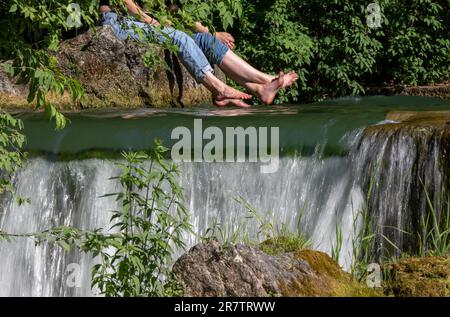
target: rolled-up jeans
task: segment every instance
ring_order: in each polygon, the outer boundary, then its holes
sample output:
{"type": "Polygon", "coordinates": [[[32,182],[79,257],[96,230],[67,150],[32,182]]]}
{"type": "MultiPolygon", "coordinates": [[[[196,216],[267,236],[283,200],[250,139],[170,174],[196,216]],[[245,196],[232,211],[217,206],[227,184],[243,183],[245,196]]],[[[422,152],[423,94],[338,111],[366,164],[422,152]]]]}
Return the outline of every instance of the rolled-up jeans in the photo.
{"type": "Polygon", "coordinates": [[[209,33],[194,33],[192,37],[185,33],[170,27],[164,27],[157,31],[155,27],[131,17],[126,17],[119,19],[115,12],[108,12],[102,14],[102,25],[110,25],[118,38],[125,41],[128,38],[132,38],[138,41],[141,41],[147,38],[154,38],[157,42],[162,43],[170,39],[172,43],[178,47],[178,56],[189,72],[199,84],[206,74],[214,71],[211,65],[220,65],[229,48],[209,33]],[[146,36],[142,37],[135,29],[140,29],[144,32],[146,36]]]}

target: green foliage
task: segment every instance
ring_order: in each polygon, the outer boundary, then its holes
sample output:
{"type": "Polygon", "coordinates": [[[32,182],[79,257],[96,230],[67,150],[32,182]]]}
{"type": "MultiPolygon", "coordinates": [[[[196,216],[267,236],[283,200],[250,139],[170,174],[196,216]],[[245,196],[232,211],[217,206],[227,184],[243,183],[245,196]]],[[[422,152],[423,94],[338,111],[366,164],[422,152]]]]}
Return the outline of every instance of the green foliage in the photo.
{"type": "Polygon", "coordinates": [[[335,232],[335,243],[332,247],[331,254],[332,257],[338,264],[342,248],[343,242],[343,232],[341,226],[341,222],[336,219],[335,232]]]}
{"type": "Polygon", "coordinates": [[[370,1],[330,0],[323,1],[301,0],[241,0],[244,8],[243,16],[239,23],[233,30],[238,42],[237,50],[257,67],[269,72],[294,69],[300,74],[300,80],[296,87],[279,96],[276,103],[305,101],[350,95],[363,94],[366,87],[388,84],[427,84],[433,82],[444,81],[450,79],[450,41],[448,36],[450,21],[450,3],[446,0],[435,1],[425,0],[402,1],[398,0],[386,0],[378,1],[381,8],[381,28],[370,28],[367,24],[367,7],[370,1]]]}
{"type": "Polygon", "coordinates": [[[379,228],[376,224],[372,216],[369,212],[368,207],[364,206],[358,213],[353,222],[353,229],[354,235],[352,241],[353,262],[351,268],[351,272],[360,282],[366,278],[368,271],[368,266],[372,263],[377,263],[376,254],[377,242],[377,238],[379,235],[379,228]]]}
{"type": "MultiPolygon", "coordinates": [[[[17,119],[6,113],[0,112],[0,194],[7,192],[14,194],[14,192],[11,180],[13,173],[20,168],[23,164],[24,155],[21,150],[25,142],[25,137],[21,132],[23,129],[23,124],[21,120],[17,119]]],[[[17,202],[20,204],[26,201],[20,197],[16,197],[17,202]]]]}
{"type": "Polygon", "coordinates": [[[382,2],[388,24],[383,27],[385,35],[382,39],[384,48],[379,70],[382,77],[403,84],[420,84],[436,82],[450,78],[450,39],[448,35],[450,31],[450,2],[446,0],[428,0],[402,1],[386,0],[382,2]]]}
{"type": "MultiPolygon", "coordinates": [[[[193,25],[195,22],[200,21],[205,24],[213,31],[218,27],[226,30],[234,25],[236,20],[242,16],[243,8],[240,0],[218,0],[220,1],[212,0],[181,0],[179,1],[170,1],[173,3],[180,3],[181,7],[176,16],[182,20],[185,25],[193,25]]],[[[165,1],[163,0],[158,0],[156,8],[157,10],[163,8],[165,1]]]]}
{"type": "MultiPolygon", "coordinates": [[[[265,72],[276,73],[280,71],[296,70],[301,77],[294,88],[279,93],[276,103],[307,101],[347,95],[363,94],[366,87],[390,84],[426,84],[450,79],[450,3],[446,0],[414,0],[410,1],[390,0],[378,0],[381,10],[381,28],[371,28],[367,25],[368,1],[332,0],[321,1],[303,0],[181,0],[172,2],[183,6],[175,12],[166,9],[166,0],[145,0],[145,6],[163,25],[169,20],[175,28],[190,31],[195,21],[203,21],[213,33],[216,29],[230,30],[237,40],[237,52],[265,72]]],[[[13,60],[6,67],[9,73],[19,77],[21,82],[30,84],[29,101],[34,101],[38,107],[43,107],[50,116],[55,119],[58,129],[65,125],[64,118],[47,99],[49,92],[61,94],[67,90],[75,101],[82,97],[83,90],[77,82],[61,74],[52,53],[62,40],[95,25],[98,18],[98,0],[79,0],[82,28],[74,29],[67,20],[69,13],[67,6],[72,0],[55,1],[12,0],[0,3],[0,61],[13,60]]],[[[155,55],[155,45],[150,45],[143,58],[149,68],[162,63],[155,55]]],[[[121,6],[122,0],[112,0],[113,5],[121,6]]]]}
{"type": "Polygon", "coordinates": [[[426,215],[422,215],[420,220],[422,229],[422,232],[418,233],[419,246],[418,255],[421,256],[446,256],[450,254],[450,196],[444,205],[447,205],[441,210],[437,210],[433,204],[427,190],[425,188],[425,193],[427,201],[427,205],[428,209],[426,215]]]}
{"type": "Polygon", "coordinates": [[[374,36],[374,32],[366,24],[366,17],[365,6],[368,1],[319,1],[297,0],[245,1],[244,19],[238,32],[239,45],[238,50],[258,66],[269,72],[284,70],[296,70],[300,76],[298,87],[290,90],[285,94],[280,96],[277,102],[296,101],[361,93],[363,90],[361,82],[365,75],[371,73],[374,67],[376,54],[382,48],[380,43],[374,36]]]}
{"type": "Polygon", "coordinates": [[[114,196],[122,205],[122,209],[112,213],[110,231],[116,230],[120,231],[113,238],[99,239],[97,234],[83,243],[82,250],[91,252],[101,257],[101,263],[94,266],[92,284],[100,289],[101,293],[107,296],[162,296],[167,291],[165,285],[170,274],[169,270],[175,248],[183,248],[182,236],[185,231],[190,230],[187,211],[182,202],[182,190],[174,179],[178,172],[176,165],[168,163],[163,159],[163,153],[168,150],[157,143],[154,152],[150,154],[139,153],[123,154],[127,163],[119,163],[123,173],[118,178],[125,191],[106,196],[114,196]],[[144,162],[151,160],[150,166],[145,166],[144,162]]]}
{"type": "Polygon", "coordinates": [[[309,90],[306,77],[308,73],[306,66],[310,64],[313,53],[316,46],[311,37],[307,35],[307,30],[299,21],[302,14],[300,10],[292,10],[297,6],[299,1],[282,0],[270,1],[262,1],[260,0],[252,1],[242,0],[244,11],[240,24],[231,32],[235,35],[238,44],[237,51],[240,54],[252,64],[266,72],[271,73],[281,71],[296,70],[300,78],[297,85],[300,89],[292,89],[287,92],[281,92],[275,103],[299,100],[299,92],[303,90],[309,90]]]}
{"type": "Polygon", "coordinates": [[[309,239],[304,235],[299,236],[293,233],[286,233],[286,234],[272,238],[262,242],[260,245],[262,251],[268,254],[275,255],[287,253],[307,249],[311,247],[311,243],[309,239]]]}
{"type": "Polygon", "coordinates": [[[112,212],[110,223],[111,227],[106,232],[100,228],[92,231],[87,231],[69,227],[59,227],[36,233],[10,234],[0,231],[0,240],[10,240],[17,237],[33,237],[37,244],[48,242],[56,243],[68,253],[73,246],[100,259],[100,263],[95,265],[92,270],[92,287],[105,296],[178,296],[182,294],[182,289],[173,278],[170,267],[174,259],[174,251],[185,248],[181,236],[191,230],[188,213],[182,202],[182,189],[177,183],[175,178],[178,174],[177,166],[164,160],[164,154],[168,149],[163,147],[160,142],[156,142],[154,150],[150,153],[123,153],[124,163],[117,163],[122,172],[120,176],[111,178],[121,183],[122,191],[105,195],[105,197],[115,197],[121,204],[121,209],[112,212]]]}
{"type": "MultiPolygon", "coordinates": [[[[52,103],[47,99],[50,92],[61,94],[68,90],[74,100],[79,99],[83,92],[81,87],[76,81],[63,75],[60,71],[52,52],[57,50],[64,33],[72,29],[68,19],[69,13],[67,7],[69,3],[74,2],[69,0],[61,1],[51,0],[38,2],[25,0],[13,0],[7,3],[0,4],[0,27],[2,31],[0,35],[0,61],[12,60],[12,64],[7,62],[4,66],[8,74],[12,76],[17,76],[20,84],[29,84],[28,102],[35,102],[37,107],[44,108],[49,117],[55,119],[57,128],[63,128],[66,124],[64,116],[60,114],[52,103]]],[[[88,26],[93,26],[95,21],[94,17],[97,11],[96,1],[84,0],[76,2],[81,6],[80,15],[88,26]]]]}
{"type": "Polygon", "coordinates": [[[376,38],[376,33],[366,23],[366,7],[369,2],[362,0],[356,1],[304,1],[304,8],[315,15],[304,22],[318,45],[313,59],[310,82],[317,84],[315,94],[320,98],[359,94],[364,92],[362,81],[364,77],[374,70],[376,54],[382,49],[382,45],[376,38]]]}

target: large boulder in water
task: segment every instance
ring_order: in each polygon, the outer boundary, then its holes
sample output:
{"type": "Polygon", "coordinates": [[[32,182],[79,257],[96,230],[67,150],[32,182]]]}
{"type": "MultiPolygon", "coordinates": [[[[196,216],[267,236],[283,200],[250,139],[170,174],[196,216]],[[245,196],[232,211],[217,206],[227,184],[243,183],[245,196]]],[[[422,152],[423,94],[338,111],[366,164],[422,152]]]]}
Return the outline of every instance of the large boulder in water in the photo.
{"type": "MultiPolygon", "coordinates": [[[[211,94],[202,86],[197,84],[174,54],[160,49],[158,53],[168,64],[169,70],[161,66],[149,70],[144,64],[142,56],[146,49],[145,45],[132,40],[122,41],[115,36],[110,26],[104,26],[79,35],[61,43],[60,48],[56,55],[61,69],[64,74],[79,80],[85,91],[85,95],[79,104],[74,105],[68,95],[60,96],[51,96],[51,100],[62,109],[74,109],[108,107],[186,107],[211,101],[211,94]]],[[[28,87],[15,84],[14,80],[8,77],[0,64],[0,105],[4,106],[21,107],[27,106],[28,87]]],[[[218,70],[219,77],[223,79],[223,74],[218,70]]]]}
{"type": "Polygon", "coordinates": [[[178,259],[173,268],[176,278],[183,286],[186,296],[236,296],[240,297],[293,296],[369,296],[378,295],[377,291],[366,287],[354,281],[350,275],[346,273],[326,254],[318,251],[304,250],[277,255],[269,255],[257,248],[239,244],[224,246],[214,241],[209,243],[196,245],[178,259]]]}

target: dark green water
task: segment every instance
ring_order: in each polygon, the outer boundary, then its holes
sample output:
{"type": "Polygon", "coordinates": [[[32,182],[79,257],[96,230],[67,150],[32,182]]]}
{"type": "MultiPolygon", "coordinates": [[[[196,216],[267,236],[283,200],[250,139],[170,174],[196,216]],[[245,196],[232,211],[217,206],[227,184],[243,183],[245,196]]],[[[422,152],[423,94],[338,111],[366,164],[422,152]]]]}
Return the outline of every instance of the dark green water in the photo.
{"type": "Polygon", "coordinates": [[[397,96],[390,97],[376,96],[374,97],[352,97],[304,105],[290,105],[267,107],[257,107],[250,109],[220,109],[212,107],[204,107],[193,109],[156,110],[152,109],[95,111],[67,114],[70,122],[64,130],[55,132],[53,123],[48,121],[43,114],[25,113],[18,115],[24,120],[27,139],[26,150],[32,153],[46,153],[55,158],[64,158],[81,157],[87,154],[91,156],[100,156],[104,154],[124,150],[143,150],[151,148],[155,137],[163,140],[165,145],[169,147],[178,140],[171,140],[171,130],[178,126],[185,126],[192,130],[194,118],[203,118],[203,129],[210,126],[224,127],[280,127],[280,137],[281,155],[296,153],[308,155],[316,151],[319,144],[324,155],[343,155],[349,147],[342,140],[344,135],[357,129],[383,121],[386,113],[393,110],[450,110],[450,102],[434,98],[397,96]]]}

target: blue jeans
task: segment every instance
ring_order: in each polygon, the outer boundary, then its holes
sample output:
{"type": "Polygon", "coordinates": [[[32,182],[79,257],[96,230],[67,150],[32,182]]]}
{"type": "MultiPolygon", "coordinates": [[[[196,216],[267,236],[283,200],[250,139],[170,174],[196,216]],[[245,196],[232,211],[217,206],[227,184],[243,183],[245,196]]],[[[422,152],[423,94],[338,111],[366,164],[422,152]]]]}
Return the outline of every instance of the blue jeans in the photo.
{"type": "Polygon", "coordinates": [[[154,27],[146,23],[141,22],[134,18],[128,17],[119,20],[117,14],[113,12],[103,13],[102,20],[102,25],[110,25],[118,38],[125,41],[129,37],[139,41],[150,37],[161,43],[170,39],[172,43],[178,47],[178,56],[187,69],[199,84],[206,74],[214,71],[211,65],[220,65],[225,55],[229,51],[228,47],[209,33],[195,33],[192,37],[182,31],[176,30],[170,27],[164,27],[160,31],[156,31],[154,27]],[[145,34],[144,38],[136,30],[142,30],[145,34]]]}

